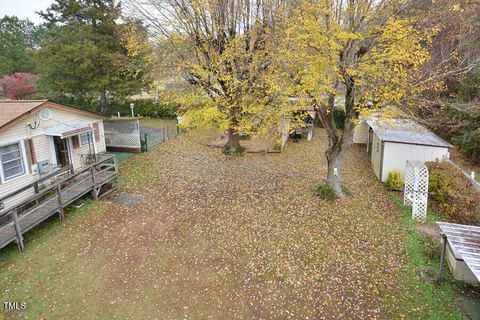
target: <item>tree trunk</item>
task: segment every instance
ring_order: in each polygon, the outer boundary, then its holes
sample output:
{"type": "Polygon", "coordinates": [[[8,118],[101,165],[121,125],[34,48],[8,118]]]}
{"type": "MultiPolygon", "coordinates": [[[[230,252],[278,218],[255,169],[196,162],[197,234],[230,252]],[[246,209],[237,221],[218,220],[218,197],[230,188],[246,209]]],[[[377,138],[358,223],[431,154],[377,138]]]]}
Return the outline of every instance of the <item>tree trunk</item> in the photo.
{"type": "Polygon", "coordinates": [[[353,79],[349,78],[350,81],[346,81],[345,106],[346,115],[345,119],[344,128],[341,133],[337,130],[333,115],[335,98],[335,94],[330,94],[327,107],[328,112],[319,112],[319,117],[323,125],[327,131],[329,142],[329,146],[325,153],[327,160],[328,167],[327,176],[327,184],[335,194],[336,198],[342,199],[345,197],[342,186],[343,170],[343,163],[346,152],[351,146],[353,139],[354,125],[353,120],[358,118],[358,113],[354,107],[354,99],[355,89],[353,79]]]}
{"type": "Polygon", "coordinates": [[[224,151],[227,153],[233,153],[238,152],[242,150],[242,148],[240,144],[240,137],[239,133],[235,130],[231,128],[229,129],[228,130],[228,140],[226,144],[225,145],[224,151]]]}
{"type": "Polygon", "coordinates": [[[100,113],[105,114],[107,113],[107,98],[106,91],[102,91],[100,95],[99,100],[100,113]]]}
{"type": "Polygon", "coordinates": [[[334,193],[336,197],[340,199],[344,198],[344,195],[342,185],[342,169],[344,157],[344,153],[338,149],[338,145],[334,148],[330,148],[326,151],[326,155],[328,167],[327,178],[327,184],[334,193]]]}

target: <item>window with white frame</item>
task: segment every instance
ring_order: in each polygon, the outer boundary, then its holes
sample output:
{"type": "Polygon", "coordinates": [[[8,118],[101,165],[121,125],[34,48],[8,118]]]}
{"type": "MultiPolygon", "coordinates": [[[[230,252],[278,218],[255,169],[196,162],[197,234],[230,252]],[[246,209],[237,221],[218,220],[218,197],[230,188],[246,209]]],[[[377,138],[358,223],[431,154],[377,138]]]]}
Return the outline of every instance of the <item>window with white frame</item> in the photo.
{"type": "Polygon", "coordinates": [[[80,145],[82,146],[90,144],[88,143],[93,143],[93,139],[92,132],[84,132],[80,134],[80,145]]]}
{"type": "Polygon", "coordinates": [[[0,158],[1,168],[3,175],[4,180],[7,181],[19,176],[25,174],[25,168],[22,149],[21,144],[18,142],[16,143],[0,147],[0,158]]]}

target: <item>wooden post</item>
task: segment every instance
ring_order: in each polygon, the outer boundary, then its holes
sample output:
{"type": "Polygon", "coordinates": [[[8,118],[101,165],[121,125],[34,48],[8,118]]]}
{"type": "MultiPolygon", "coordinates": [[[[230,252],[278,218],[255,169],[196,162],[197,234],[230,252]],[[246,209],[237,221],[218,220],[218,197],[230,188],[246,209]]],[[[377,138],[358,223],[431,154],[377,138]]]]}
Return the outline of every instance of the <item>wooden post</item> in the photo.
{"type": "Polygon", "coordinates": [[[57,198],[59,209],[60,220],[63,224],[64,220],[64,213],[62,200],[61,193],[61,184],[58,184],[56,188],[57,198]]]}
{"type": "Polygon", "coordinates": [[[116,173],[118,170],[118,161],[116,156],[114,154],[113,158],[114,164],[114,169],[116,173]]]}
{"type": "Polygon", "coordinates": [[[447,243],[447,237],[442,231],[441,236],[443,239],[443,244],[441,252],[440,263],[439,269],[435,280],[436,283],[440,283],[442,280],[444,265],[445,256],[447,243]]]}
{"type": "Polygon", "coordinates": [[[163,142],[167,141],[166,140],[165,127],[162,127],[163,138],[163,142]]]}
{"type": "Polygon", "coordinates": [[[148,151],[148,139],[147,141],[148,137],[147,133],[144,134],[145,144],[145,151],[148,151]]]}
{"type": "Polygon", "coordinates": [[[23,237],[21,232],[21,228],[20,227],[17,213],[17,209],[15,207],[12,212],[12,217],[14,224],[15,231],[16,233],[17,241],[20,252],[24,252],[25,248],[24,247],[23,237]]]}
{"type": "Polygon", "coordinates": [[[94,172],[95,170],[93,165],[90,169],[92,184],[93,185],[95,185],[95,172],[94,172]]]}
{"type": "Polygon", "coordinates": [[[90,170],[92,178],[92,194],[94,198],[95,201],[98,201],[98,195],[95,184],[95,169],[93,165],[90,170]]]}

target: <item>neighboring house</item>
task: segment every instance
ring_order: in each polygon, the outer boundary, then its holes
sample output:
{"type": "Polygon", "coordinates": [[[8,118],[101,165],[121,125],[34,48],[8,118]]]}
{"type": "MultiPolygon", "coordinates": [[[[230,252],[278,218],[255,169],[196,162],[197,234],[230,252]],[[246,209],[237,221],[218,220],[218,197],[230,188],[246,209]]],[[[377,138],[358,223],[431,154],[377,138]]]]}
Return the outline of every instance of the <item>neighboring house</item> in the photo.
{"type": "MultiPolygon", "coordinates": [[[[84,155],[101,153],[105,151],[103,120],[107,118],[105,116],[44,100],[6,100],[0,102],[0,198],[36,181],[42,176],[62,166],[72,165],[74,171],[82,167],[84,155]]],[[[7,200],[3,205],[5,210],[33,194],[33,190],[29,190],[7,200]]]]}
{"type": "Polygon", "coordinates": [[[389,172],[396,170],[400,171],[403,180],[407,160],[424,162],[442,160],[449,157],[449,152],[452,145],[442,139],[427,129],[411,120],[403,119],[382,120],[373,118],[371,119],[362,121],[355,127],[353,141],[355,143],[366,144],[367,150],[370,156],[372,165],[377,178],[383,182],[387,180],[389,172]]]}

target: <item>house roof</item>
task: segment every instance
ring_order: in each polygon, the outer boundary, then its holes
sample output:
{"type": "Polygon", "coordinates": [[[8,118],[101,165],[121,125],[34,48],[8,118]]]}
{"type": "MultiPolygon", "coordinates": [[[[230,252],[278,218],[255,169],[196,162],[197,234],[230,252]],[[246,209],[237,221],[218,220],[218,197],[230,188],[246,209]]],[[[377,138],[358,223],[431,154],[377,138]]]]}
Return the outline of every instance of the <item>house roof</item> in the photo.
{"type": "Polygon", "coordinates": [[[1,127],[18,118],[24,114],[29,112],[47,102],[47,100],[2,100],[0,103],[0,127],[1,127]]]}
{"type": "Polygon", "coordinates": [[[371,119],[366,121],[375,133],[382,141],[430,146],[449,148],[453,146],[452,145],[417,123],[411,120],[405,119],[397,119],[385,120],[371,119]]]}
{"type": "Polygon", "coordinates": [[[108,118],[106,116],[92,112],[56,103],[45,100],[0,100],[0,131],[4,130],[10,125],[23,118],[23,117],[47,107],[57,107],[72,111],[90,115],[91,116],[104,119],[108,118]]]}

